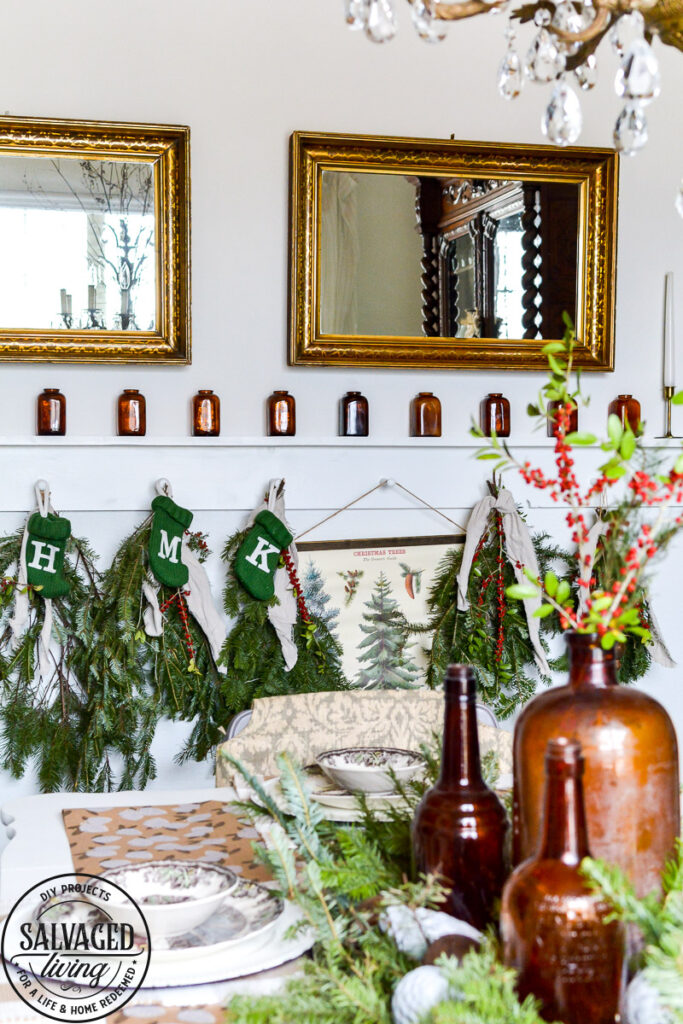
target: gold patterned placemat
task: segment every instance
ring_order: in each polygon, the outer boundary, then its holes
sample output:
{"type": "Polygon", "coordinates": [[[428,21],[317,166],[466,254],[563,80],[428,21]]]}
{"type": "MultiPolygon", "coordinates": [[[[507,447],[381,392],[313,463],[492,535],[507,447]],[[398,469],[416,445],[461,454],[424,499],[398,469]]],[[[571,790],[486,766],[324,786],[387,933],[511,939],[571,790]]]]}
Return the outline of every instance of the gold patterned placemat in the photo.
{"type": "Polygon", "coordinates": [[[251,842],[260,836],[254,828],[241,822],[223,801],[210,800],[194,803],[181,803],[173,805],[109,808],[69,808],[62,812],[75,871],[98,875],[109,869],[155,860],[196,860],[228,866],[241,877],[254,881],[268,881],[270,877],[265,869],[254,860],[251,842]]]}

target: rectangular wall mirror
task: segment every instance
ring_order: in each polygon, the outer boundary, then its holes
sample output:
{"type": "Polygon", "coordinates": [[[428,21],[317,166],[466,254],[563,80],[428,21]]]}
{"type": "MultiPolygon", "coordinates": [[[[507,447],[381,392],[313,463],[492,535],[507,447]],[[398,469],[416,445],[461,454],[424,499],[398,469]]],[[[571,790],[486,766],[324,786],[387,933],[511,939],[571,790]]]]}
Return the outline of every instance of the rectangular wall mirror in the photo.
{"type": "Polygon", "coordinates": [[[613,151],[323,134],[295,133],[291,138],[291,185],[290,363],[299,364],[491,369],[545,369],[542,345],[563,335],[563,311],[573,318],[577,331],[576,364],[588,370],[612,370],[618,161],[613,151]]]}
{"type": "Polygon", "coordinates": [[[33,361],[186,363],[190,361],[189,131],[188,127],[5,118],[0,118],[0,359],[33,361]]]}

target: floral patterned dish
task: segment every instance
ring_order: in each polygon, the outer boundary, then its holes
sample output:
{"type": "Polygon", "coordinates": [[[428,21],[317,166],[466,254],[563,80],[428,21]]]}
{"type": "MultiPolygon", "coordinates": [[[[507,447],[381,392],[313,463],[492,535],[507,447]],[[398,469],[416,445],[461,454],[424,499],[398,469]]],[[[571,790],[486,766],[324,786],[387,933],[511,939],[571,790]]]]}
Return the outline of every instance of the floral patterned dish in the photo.
{"type": "Polygon", "coordinates": [[[316,763],[334,782],[348,792],[382,793],[386,794],[394,791],[396,782],[406,783],[416,776],[425,765],[424,757],[419,752],[386,747],[358,747],[325,751],[316,757],[316,763]]]}
{"type": "MultiPolygon", "coordinates": [[[[237,886],[237,875],[231,870],[223,866],[195,861],[153,861],[112,869],[103,873],[102,877],[120,886],[139,906],[147,922],[153,942],[191,932],[214,914],[225,899],[237,886]]],[[[117,905],[110,898],[105,908],[115,916],[117,905]]]]}

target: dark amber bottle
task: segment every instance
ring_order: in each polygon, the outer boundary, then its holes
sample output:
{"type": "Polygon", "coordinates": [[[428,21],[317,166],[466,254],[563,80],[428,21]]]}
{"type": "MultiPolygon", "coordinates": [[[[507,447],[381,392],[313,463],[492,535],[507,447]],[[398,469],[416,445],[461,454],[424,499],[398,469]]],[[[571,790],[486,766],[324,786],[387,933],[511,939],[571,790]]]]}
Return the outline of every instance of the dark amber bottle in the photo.
{"type": "Polygon", "coordinates": [[[515,865],[532,856],[537,849],[541,832],[544,778],[542,764],[548,740],[561,735],[580,742],[586,759],[585,802],[588,832],[593,856],[619,866],[629,875],[640,897],[659,887],[661,872],[673,855],[680,825],[678,752],[675,731],[669,715],[655,699],[631,686],[619,686],[616,677],[617,653],[603,649],[597,634],[568,634],[570,669],[569,684],[541,692],[525,706],[514,728],[514,780],[513,857],[515,865]]]}
{"type": "Polygon", "coordinates": [[[617,415],[624,427],[628,424],[633,432],[637,434],[641,432],[641,410],[640,403],[631,394],[621,394],[609,404],[608,413],[617,415]]]}
{"type": "Polygon", "coordinates": [[[418,806],[412,827],[412,835],[417,871],[442,875],[450,889],[448,901],[443,907],[446,911],[478,928],[483,928],[492,920],[495,902],[499,899],[506,876],[505,842],[508,824],[504,809],[495,793],[485,785],[481,772],[477,726],[475,674],[471,666],[450,665],[445,676],[445,716],[441,773],[436,783],[424,796],[418,806]]]}
{"type": "Polygon", "coordinates": [[[441,404],[437,396],[430,392],[421,392],[412,400],[410,410],[410,435],[417,437],[440,437],[442,433],[441,404]]]}
{"type": "Polygon", "coordinates": [[[268,415],[268,436],[294,436],[296,432],[296,409],[295,398],[285,390],[276,390],[269,396],[267,405],[268,415]]]}
{"type": "Polygon", "coordinates": [[[220,399],[211,389],[202,389],[194,396],[192,402],[192,430],[194,436],[220,436],[220,399]]]}
{"type": "Polygon", "coordinates": [[[357,391],[350,391],[340,400],[340,421],[339,430],[340,436],[368,436],[369,430],[369,407],[367,398],[357,391]]]}
{"type": "Polygon", "coordinates": [[[500,393],[491,393],[481,402],[480,411],[480,423],[481,429],[485,436],[491,436],[494,432],[499,437],[508,437],[510,433],[510,401],[500,393]]]}
{"type": "MultiPolygon", "coordinates": [[[[547,425],[547,437],[555,437],[557,428],[556,418],[558,410],[564,404],[559,401],[550,401],[547,406],[547,412],[548,416],[547,425]]],[[[566,426],[565,434],[578,431],[578,409],[575,403],[569,414],[568,422],[566,426]]]]}
{"type": "Polygon", "coordinates": [[[37,398],[37,434],[44,436],[50,435],[63,437],[66,433],[66,398],[57,388],[46,388],[37,398]]]}
{"type": "Polygon", "coordinates": [[[146,399],[137,389],[124,389],[123,393],[119,396],[117,406],[117,418],[118,436],[144,436],[146,432],[146,399]]]}
{"type": "Polygon", "coordinates": [[[518,971],[517,988],[521,1000],[532,994],[541,1001],[543,1019],[571,1024],[617,1024],[620,1019],[625,980],[625,927],[620,921],[605,922],[612,909],[591,892],[579,869],[583,857],[590,856],[586,826],[582,778],[584,766],[580,743],[564,738],[549,740],[545,760],[546,774],[543,835],[536,855],[515,870],[504,887],[501,910],[501,930],[505,964],[518,971]]]}

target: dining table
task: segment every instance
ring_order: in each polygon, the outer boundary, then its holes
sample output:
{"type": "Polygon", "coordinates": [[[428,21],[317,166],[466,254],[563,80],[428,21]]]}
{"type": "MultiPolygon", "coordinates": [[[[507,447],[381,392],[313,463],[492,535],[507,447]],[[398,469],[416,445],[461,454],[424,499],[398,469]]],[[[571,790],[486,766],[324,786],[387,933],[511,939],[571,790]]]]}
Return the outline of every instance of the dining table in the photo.
{"type": "MultiPolygon", "coordinates": [[[[76,860],[78,822],[101,842],[109,842],[103,832],[118,815],[128,818],[128,824],[147,823],[158,826],[159,838],[173,839],[173,817],[195,821],[193,832],[199,835],[196,858],[214,862],[225,852],[226,842],[214,831],[215,813],[228,812],[238,796],[233,787],[209,787],[202,789],[163,791],[152,790],[99,793],[60,793],[36,795],[7,801],[0,810],[8,841],[0,857],[0,917],[5,918],[19,899],[30,889],[54,875],[74,873],[76,862],[90,868],[93,862],[76,860]],[[200,821],[209,815],[198,813],[206,807],[212,811],[213,819],[200,821]]],[[[239,950],[223,956],[190,950],[186,959],[177,959],[170,969],[153,969],[154,947],[148,976],[151,981],[139,990],[130,1002],[109,1019],[118,1024],[139,1020],[147,1024],[219,1024],[224,1004],[235,994],[265,995],[278,991],[291,976],[301,971],[305,955],[314,942],[311,934],[303,929],[293,938],[285,934],[298,917],[294,905],[287,905],[273,935],[263,947],[240,958],[239,950]]],[[[19,999],[4,977],[0,979],[0,1021],[41,1022],[47,1020],[19,999]]],[[[246,823],[240,840],[228,837],[244,851],[258,833],[246,823]]],[[[101,861],[102,869],[124,861],[111,859],[101,861]]],[[[118,855],[112,846],[101,846],[107,856],[118,855]]],[[[173,842],[167,843],[165,857],[173,856],[173,842]]],[[[143,850],[128,851],[130,856],[145,857],[143,850]]],[[[190,846],[175,844],[178,849],[191,850],[190,846]]],[[[120,830],[139,833],[138,827],[120,830]]],[[[138,837],[139,844],[151,841],[138,837]]]]}

